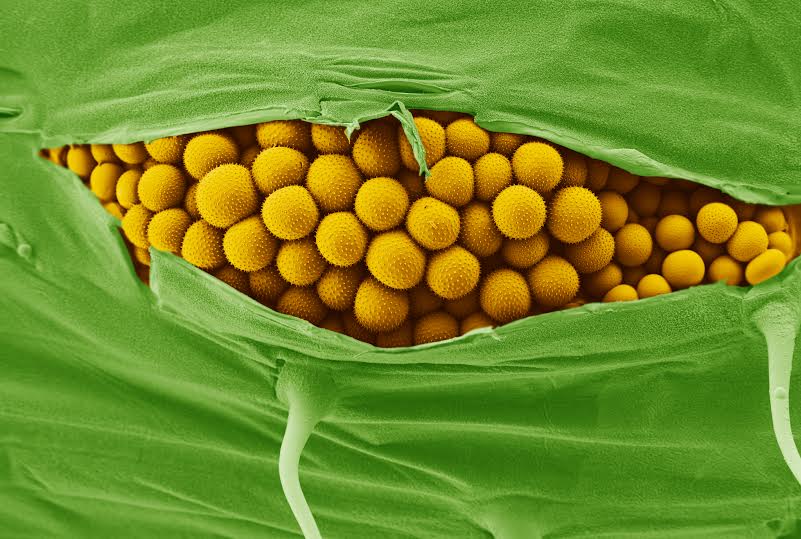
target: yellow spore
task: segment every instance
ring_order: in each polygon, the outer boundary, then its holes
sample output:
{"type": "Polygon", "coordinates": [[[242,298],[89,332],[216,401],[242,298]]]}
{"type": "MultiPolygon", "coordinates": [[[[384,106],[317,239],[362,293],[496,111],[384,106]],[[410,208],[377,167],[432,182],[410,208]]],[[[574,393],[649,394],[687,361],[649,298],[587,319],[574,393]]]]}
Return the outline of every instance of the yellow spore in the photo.
{"type": "Polygon", "coordinates": [[[438,311],[424,316],[417,321],[414,326],[414,343],[417,345],[441,341],[457,337],[459,334],[459,322],[452,316],[442,311],[438,311]]]}
{"type": "Polygon", "coordinates": [[[406,227],[410,234],[419,244],[428,249],[433,250],[443,249],[453,244],[457,239],[460,233],[461,221],[459,214],[453,207],[432,197],[424,197],[413,203],[406,218],[406,227]]]}
{"type": "Polygon", "coordinates": [[[450,155],[462,158],[468,161],[474,161],[489,151],[490,143],[490,137],[489,132],[480,127],[470,118],[461,118],[447,125],[445,129],[445,134],[447,142],[447,150],[450,155]]]}
{"type": "Polygon", "coordinates": [[[523,239],[532,237],[541,230],[546,220],[546,210],[545,203],[541,195],[532,189],[522,185],[511,185],[503,190],[493,201],[492,210],[493,219],[500,232],[505,236],[512,239],[523,239]]]}
{"type": "Polygon", "coordinates": [[[548,252],[550,245],[550,239],[546,231],[541,231],[533,236],[521,240],[505,239],[502,246],[501,253],[505,261],[514,268],[523,269],[529,268],[541,260],[548,252]]]}
{"type": "Polygon", "coordinates": [[[430,195],[453,206],[458,207],[464,206],[473,198],[474,186],[474,176],[473,169],[469,162],[459,157],[450,156],[442,159],[431,168],[429,177],[424,184],[430,195]]]}
{"type": "Polygon", "coordinates": [[[253,162],[251,168],[253,179],[258,190],[265,195],[269,195],[278,189],[292,185],[298,185],[304,183],[309,167],[309,162],[307,157],[299,151],[291,148],[283,147],[272,147],[260,151],[253,162]]]}
{"type": "Polygon", "coordinates": [[[662,275],[656,274],[649,274],[641,278],[636,289],[638,297],[642,299],[670,293],[672,290],[668,282],[662,275]]]}
{"type": "Polygon", "coordinates": [[[673,289],[681,289],[700,284],[703,280],[705,273],[705,266],[701,257],[695,252],[691,250],[679,250],[668,254],[663,262],[662,270],[662,274],[673,289]]]}
{"type": "Polygon", "coordinates": [[[727,255],[721,255],[713,260],[709,266],[708,277],[710,282],[725,281],[727,285],[736,286],[741,285],[744,275],[744,271],[742,266],[738,261],[727,255]]]}
{"type": "MultiPolygon", "coordinates": [[[[244,166],[237,164],[226,164],[218,167],[206,174],[199,184],[196,194],[197,205],[202,218],[214,226],[222,228],[226,228],[258,211],[259,198],[250,173],[244,166]]],[[[148,170],[140,181],[140,198],[142,198],[141,183],[149,172],[148,170]]]]}
{"type": "Polygon", "coordinates": [[[686,217],[679,215],[670,215],[662,218],[657,225],[654,234],[657,244],[666,251],[670,252],[689,248],[695,240],[695,229],[691,221],[686,217]]]}
{"type": "Polygon", "coordinates": [[[558,307],[568,303],[578,294],[579,284],[579,276],[575,268],[565,259],[555,255],[548,255],[528,272],[528,282],[535,300],[539,304],[551,307],[558,307]]]}
{"type": "Polygon", "coordinates": [[[260,146],[265,149],[277,146],[281,146],[295,149],[301,152],[308,153],[311,149],[312,144],[311,133],[311,127],[309,123],[298,120],[278,120],[256,124],[256,138],[260,146]]]}
{"type": "Polygon", "coordinates": [[[620,284],[608,291],[604,296],[602,301],[605,303],[613,302],[634,301],[639,299],[636,289],[632,286],[627,284],[620,284]]]}
{"type": "Polygon", "coordinates": [[[320,223],[315,236],[317,248],[324,258],[331,264],[344,267],[351,266],[359,262],[364,256],[368,240],[367,231],[355,215],[349,212],[336,212],[325,216],[320,223]]]}
{"type": "Polygon", "coordinates": [[[184,167],[189,175],[198,180],[202,179],[207,173],[223,164],[237,163],[239,159],[239,149],[233,139],[218,133],[206,133],[192,137],[185,146],[183,157],[184,167]]]}
{"type": "Polygon", "coordinates": [[[565,257],[576,269],[580,273],[592,273],[600,270],[609,264],[613,259],[615,252],[615,243],[614,238],[606,229],[599,228],[586,239],[578,243],[566,245],[564,253],[565,257]]]}
{"type": "Polygon", "coordinates": [[[350,151],[350,142],[346,136],[345,127],[321,124],[311,124],[311,136],[312,142],[316,150],[321,154],[348,154],[350,151]]]}
{"type": "Polygon", "coordinates": [[[758,284],[780,273],[785,266],[786,262],[786,258],[784,253],[777,249],[768,249],[754,258],[746,265],[745,276],[748,283],[752,285],[758,284]]]}
{"type": "Polygon", "coordinates": [[[393,178],[379,177],[370,179],[361,185],[356,194],[354,207],[357,217],[371,230],[380,232],[397,227],[402,223],[409,207],[409,197],[402,184],[393,178]]]}
{"type": "Polygon", "coordinates": [[[168,164],[177,164],[181,162],[186,141],[186,137],[182,135],[160,138],[145,144],[145,147],[149,155],[158,162],[168,164]]]}
{"type": "Polygon", "coordinates": [[[696,218],[696,224],[700,235],[710,243],[719,244],[725,243],[734,233],[738,225],[738,220],[736,212],[729,206],[720,202],[712,202],[703,206],[698,210],[696,218]]]}
{"type": "Polygon", "coordinates": [[[327,307],[333,310],[340,311],[351,309],[354,305],[354,301],[358,288],[364,277],[364,270],[362,266],[353,266],[349,267],[329,267],[317,282],[315,287],[320,298],[327,307]]]}
{"type": "Polygon", "coordinates": [[[403,231],[396,230],[382,233],[374,237],[370,243],[366,257],[366,263],[370,273],[384,285],[397,289],[409,289],[419,283],[423,278],[426,262],[426,256],[422,249],[415,244],[411,237],[403,231]]]}
{"type": "Polygon", "coordinates": [[[489,202],[493,200],[500,192],[512,183],[512,167],[508,158],[498,153],[488,153],[479,158],[473,165],[475,189],[475,197],[480,200],[489,202]]]}
{"type": "Polygon", "coordinates": [[[480,288],[480,302],[482,310],[496,321],[502,324],[525,317],[531,307],[531,293],[525,278],[519,273],[510,269],[499,269],[489,274],[482,282],[480,288]]]}
{"type": "MultiPolygon", "coordinates": [[[[425,151],[425,160],[428,167],[432,166],[437,162],[444,157],[446,148],[446,140],[445,129],[438,123],[430,118],[420,117],[415,117],[414,122],[425,151]]],[[[412,171],[419,171],[419,165],[413,153],[412,147],[401,127],[399,125],[397,134],[399,142],[400,157],[405,167],[412,171]]]]}
{"type": "Polygon", "coordinates": [[[520,184],[531,188],[541,193],[549,192],[554,189],[561,180],[564,168],[563,159],[557,150],[551,145],[540,142],[529,142],[520,146],[515,152],[512,159],[512,165],[515,176],[520,184]]]}
{"type": "Polygon", "coordinates": [[[352,159],[348,155],[328,154],[319,156],[310,166],[307,174],[306,183],[307,188],[323,211],[330,212],[352,210],[356,196],[362,184],[362,177],[352,159]]]}
{"type": "Polygon", "coordinates": [[[272,263],[275,258],[278,248],[278,240],[271,235],[258,215],[253,215],[233,225],[225,232],[223,244],[225,255],[231,265],[240,270],[248,272],[258,271],[272,263]]]}
{"type": "Polygon", "coordinates": [[[477,286],[480,274],[480,263],[474,254],[459,246],[453,246],[433,254],[429,262],[426,274],[426,281],[432,291],[439,296],[450,300],[460,298],[466,295],[477,286]]]}
{"type": "Polygon", "coordinates": [[[767,233],[762,225],[753,221],[744,221],[739,224],[726,245],[728,254],[740,262],[748,262],[760,254],[767,250],[769,242],[767,233]]]}
{"type": "Polygon", "coordinates": [[[184,236],[181,248],[181,256],[190,263],[202,269],[211,270],[219,268],[226,264],[226,260],[223,247],[223,241],[224,231],[214,227],[204,220],[199,220],[190,225],[184,236]]]}
{"type": "Polygon", "coordinates": [[[651,236],[643,226],[638,224],[630,223],[625,225],[619,230],[615,236],[616,258],[619,263],[624,266],[638,266],[644,264],[651,255],[653,247],[653,242],[651,236]]]}
{"type": "Polygon", "coordinates": [[[390,288],[382,284],[374,278],[368,278],[362,282],[357,291],[354,303],[354,313],[358,321],[367,329],[374,332],[386,332],[396,329],[406,320],[409,310],[409,301],[407,292],[390,288]]]}
{"type": "Polygon", "coordinates": [[[565,243],[577,243],[583,241],[599,228],[602,220],[602,207],[597,197],[588,189],[581,187],[566,187],[556,192],[549,203],[547,225],[552,236],[565,243]]]}
{"type": "Polygon", "coordinates": [[[495,225],[490,206],[484,202],[474,201],[463,208],[461,214],[461,228],[459,238],[460,243],[471,252],[479,257],[487,257],[495,253],[501,248],[503,241],[503,236],[495,225]]]}
{"type": "Polygon", "coordinates": [[[154,215],[150,221],[148,228],[148,239],[151,245],[160,250],[176,253],[180,251],[185,234],[192,222],[191,218],[186,211],[181,208],[171,208],[159,212],[154,215]]]}
{"type": "Polygon", "coordinates": [[[319,253],[314,242],[310,237],[298,240],[283,242],[279,248],[276,258],[276,266],[284,280],[293,285],[304,287],[313,284],[321,277],[327,266],[325,259],[319,253]]]}
{"type": "Polygon", "coordinates": [[[314,200],[309,192],[302,186],[294,185],[279,189],[268,196],[262,207],[262,218],[269,231],[278,238],[285,240],[295,240],[305,237],[313,231],[317,224],[319,217],[319,211],[314,200]]]}

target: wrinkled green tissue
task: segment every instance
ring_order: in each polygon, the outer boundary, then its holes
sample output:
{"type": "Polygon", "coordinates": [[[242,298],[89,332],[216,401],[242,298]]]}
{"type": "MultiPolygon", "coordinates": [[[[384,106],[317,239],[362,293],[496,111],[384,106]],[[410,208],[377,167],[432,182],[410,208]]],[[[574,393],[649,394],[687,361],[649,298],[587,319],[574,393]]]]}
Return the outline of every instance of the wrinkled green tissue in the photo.
{"type": "MultiPolygon", "coordinates": [[[[322,537],[788,537],[800,534],[801,492],[774,439],[769,392],[767,341],[780,366],[796,358],[801,271],[794,262],[778,278],[749,289],[710,285],[629,304],[595,305],[531,318],[450,341],[403,350],[383,350],[275,313],[167,253],[153,252],[152,290],[138,282],[114,220],[72,174],[36,157],[37,148],[72,142],[124,142],[280,118],[299,118],[358,127],[358,122],[393,111],[408,121],[407,107],[471,112],[488,129],[538,135],[641,174],[691,178],[751,202],[801,203],[801,84],[799,4],[786,0],[761,6],[745,0],[698,2],[405,2],[197,2],[34,2],[6,4],[0,24],[0,500],[0,537],[299,537],[300,530],[279,482],[278,460],[290,402],[299,402],[311,435],[300,457],[299,482],[322,537]]],[[[792,423],[799,417],[798,370],[789,388],[792,423]]]]}

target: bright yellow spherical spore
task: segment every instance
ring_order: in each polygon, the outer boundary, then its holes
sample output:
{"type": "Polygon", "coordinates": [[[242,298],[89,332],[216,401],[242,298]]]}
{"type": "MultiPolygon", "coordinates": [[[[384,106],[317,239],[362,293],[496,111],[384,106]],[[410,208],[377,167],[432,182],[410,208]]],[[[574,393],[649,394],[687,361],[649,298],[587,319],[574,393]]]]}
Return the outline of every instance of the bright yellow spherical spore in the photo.
{"type": "Polygon", "coordinates": [[[599,199],[589,190],[582,187],[566,187],[556,192],[549,203],[547,225],[552,236],[565,243],[577,243],[586,239],[598,229],[602,220],[602,209],[599,199]]]}
{"type": "Polygon", "coordinates": [[[783,231],[787,229],[787,221],[783,210],[779,207],[762,207],[755,212],[754,221],[762,225],[768,234],[779,231],[783,231]]]}
{"type": "Polygon", "coordinates": [[[225,232],[223,244],[225,255],[229,262],[237,269],[248,272],[255,272],[272,263],[278,250],[278,241],[271,235],[258,215],[253,215],[233,225],[225,232]]]}
{"type": "Polygon", "coordinates": [[[651,255],[653,247],[653,242],[651,236],[645,228],[638,224],[630,223],[625,225],[619,230],[615,236],[616,258],[619,263],[624,266],[638,266],[644,264],[651,255]]]}
{"type": "Polygon", "coordinates": [[[499,269],[489,274],[483,281],[480,288],[480,302],[482,310],[496,321],[503,324],[526,316],[531,306],[531,292],[524,276],[512,269],[499,269]]]}
{"type": "Polygon", "coordinates": [[[71,145],[68,151],[66,160],[67,166],[70,170],[83,179],[88,179],[97,164],[91,153],[90,147],[85,145],[71,145]]]}
{"type": "Polygon", "coordinates": [[[504,239],[494,222],[490,206],[484,202],[474,201],[463,208],[461,214],[461,228],[459,238],[460,243],[472,253],[480,257],[487,257],[497,252],[502,246],[504,239]]]}
{"type": "Polygon", "coordinates": [[[254,182],[259,191],[265,195],[269,195],[278,189],[292,185],[298,185],[304,183],[309,167],[308,158],[301,152],[292,148],[282,147],[272,147],[260,151],[253,162],[251,169],[254,182]]]}
{"type": "Polygon", "coordinates": [[[351,266],[359,262],[364,256],[368,240],[367,231],[355,215],[349,212],[336,212],[325,216],[321,221],[317,229],[315,238],[317,247],[324,258],[331,264],[344,267],[351,266]]]}
{"type": "Polygon", "coordinates": [[[352,210],[357,193],[362,185],[362,177],[352,159],[348,155],[329,154],[320,156],[310,165],[306,179],[306,186],[321,209],[326,212],[341,211],[347,211],[352,210]]]}
{"type": "Polygon", "coordinates": [[[628,204],[622,195],[613,191],[601,191],[597,196],[602,208],[602,215],[601,226],[608,231],[614,233],[627,223],[629,211],[628,204]]]}
{"type": "Polygon", "coordinates": [[[529,238],[519,240],[511,239],[505,239],[502,246],[501,251],[503,258],[508,264],[514,268],[523,269],[529,268],[541,260],[548,252],[550,245],[550,239],[546,231],[542,231],[529,238]]]}
{"type": "Polygon", "coordinates": [[[695,240],[695,229],[691,221],[686,217],[679,215],[670,215],[662,218],[657,224],[654,234],[657,244],[666,251],[670,252],[690,248],[695,240]]]}
{"type": "Polygon", "coordinates": [[[442,159],[431,168],[430,175],[425,182],[425,187],[430,195],[453,206],[458,207],[464,206],[473,198],[474,188],[474,176],[473,169],[469,162],[459,157],[450,156],[442,159]]]}
{"type": "MultiPolygon", "coordinates": [[[[446,140],[445,129],[438,123],[431,119],[423,117],[415,117],[414,122],[425,152],[425,160],[428,167],[432,166],[437,162],[444,157],[446,148],[446,140]]],[[[406,168],[412,171],[419,171],[419,165],[413,153],[412,147],[405,134],[402,127],[398,126],[398,135],[400,156],[403,163],[406,168]]]]}
{"type": "Polygon", "coordinates": [[[248,273],[250,288],[255,299],[266,305],[272,305],[278,298],[290,285],[281,277],[280,273],[275,266],[267,266],[261,270],[248,273]]]}
{"type": "Polygon", "coordinates": [[[279,248],[275,263],[282,277],[291,284],[298,286],[307,286],[313,284],[321,277],[327,266],[325,259],[321,256],[312,238],[305,238],[300,240],[284,242],[279,248]]]}
{"type": "Polygon", "coordinates": [[[327,314],[327,309],[315,292],[314,288],[306,287],[290,286],[281,294],[276,303],[275,310],[281,313],[303,319],[314,325],[320,324],[327,314]]]}
{"type": "Polygon", "coordinates": [[[185,147],[183,157],[184,166],[188,174],[199,181],[209,172],[220,165],[239,162],[239,149],[233,139],[218,133],[206,133],[195,136],[188,141],[185,147]]]}
{"type": "Polygon", "coordinates": [[[433,250],[443,249],[453,244],[457,239],[460,232],[461,220],[458,212],[451,206],[432,197],[425,197],[416,201],[409,210],[406,221],[406,227],[410,234],[419,244],[428,249],[433,250]]]}
{"type": "Polygon", "coordinates": [[[278,238],[285,240],[294,240],[302,238],[311,233],[317,225],[319,217],[319,211],[315,202],[310,193],[302,186],[294,185],[279,189],[268,196],[262,207],[262,218],[269,231],[278,238]]]}
{"type": "Polygon", "coordinates": [[[574,266],[579,273],[592,273],[600,270],[609,264],[613,259],[615,252],[615,243],[614,238],[606,229],[599,228],[586,239],[578,243],[566,245],[564,254],[566,259],[574,266]]]}
{"type": "Polygon", "coordinates": [[[511,164],[507,157],[498,153],[488,153],[479,158],[473,165],[475,189],[475,197],[480,200],[488,202],[492,200],[504,189],[512,184],[512,169],[511,164]]]}
{"type": "Polygon", "coordinates": [[[423,344],[441,341],[457,337],[459,334],[459,322],[452,316],[442,311],[438,311],[424,316],[417,321],[414,326],[414,341],[415,345],[423,344]]]}
{"type": "Polygon", "coordinates": [[[605,188],[609,190],[617,192],[621,194],[626,194],[632,191],[640,182],[640,178],[622,169],[615,167],[611,167],[605,188]]]}
{"type": "Polygon", "coordinates": [[[137,184],[138,197],[143,205],[152,211],[159,212],[172,207],[180,206],[183,202],[186,190],[186,182],[183,172],[173,165],[159,164],[143,172],[137,184]]]}
{"type": "Polygon", "coordinates": [[[710,282],[725,281],[727,285],[736,286],[741,284],[744,276],[744,271],[740,262],[727,255],[721,255],[713,260],[709,265],[708,276],[710,282]]]}
{"type": "Polygon", "coordinates": [[[559,185],[563,187],[567,187],[571,186],[580,187],[584,186],[587,180],[588,174],[588,170],[586,158],[582,155],[573,151],[565,150],[563,157],[563,174],[559,185]]]}
{"type": "Polygon", "coordinates": [[[349,309],[353,307],[356,294],[364,275],[364,270],[362,266],[353,266],[349,267],[329,267],[316,283],[316,289],[320,298],[327,307],[333,310],[342,311],[349,309]]]}
{"type": "MultiPolygon", "coordinates": [[[[206,174],[199,184],[196,195],[198,210],[203,218],[215,227],[226,228],[258,211],[259,197],[249,171],[244,166],[237,164],[226,164],[218,167],[206,174]]],[[[140,199],[141,197],[141,183],[149,172],[147,171],[140,182],[140,199]]]]}
{"type": "Polygon", "coordinates": [[[662,275],[656,274],[648,274],[639,280],[636,288],[638,297],[642,299],[670,293],[672,290],[668,282],[662,275]]]}
{"type": "Polygon", "coordinates": [[[181,256],[190,263],[200,268],[208,270],[220,268],[226,264],[226,260],[223,247],[223,241],[224,231],[214,227],[204,220],[199,220],[190,225],[184,236],[181,248],[181,256]]]}
{"type": "Polygon", "coordinates": [[[356,194],[354,207],[357,217],[371,230],[380,232],[397,227],[402,223],[409,207],[409,197],[402,184],[393,178],[379,177],[370,179],[361,185],[356,194]]]}
{"type": "Polygon", "coordinates": [[[745,221],[739,223],[734,233],[728,241],[726,245],[728,254],[740,262],[748,262],[760,254],[767,250],[769,243],[768,235],[763,226],[753,221],[745,221]]]}
{"type": "Polygon", "coordinates": [[[192,222],[191,218],[186,211],[181,208],[170,208],[157,213],[151,218],[148,228],[148,239],[151,245],[160,250],[177,253],[181,248],[184,236],[192,222]]]}
{"type": "Polygon", "coordinates": [[[490,135],[491,147],[491,151],[498,153],[508,158],[512,156],[517,149],[524,143],[526,139],[525,135],[511,133],[491,132],[490,135]]]}
{"type": "Polygon", "coordinates": [[[620,284],[609,290],[604,296],[602,301],[605,303],[613,302],[634,301],[639,299],[636,289],[632,286],[627,284],[620,284]]]}
{"type": "Polygon", "coordinates": [[[473,290],[477,286],[480,275],[480,263],[474,254],[459,246],[453,246],[436,253],[430,258],[426,274],[426,282],[434,293],[445,299],[451,300],[463,297],[473,290]]]}
{"type": "Polygon", "coordinates": [[[582,276],[582,284],[584,291],[594,298],[603,298],[606,293],[623,282],[623,275],[621,267],[617,264],[613,262],[596,272],[582,276]]]}
{"type": "Polygon", "coordinates": [[[662,274],[673,289],[681,289],[700,284],[703,280],[705,273],[705,265],[701,257],[695,252],[691,250],[679,250],[668,254],[663,262],[662,269],[662,274]]]}
{"type": "Polygon", "coordinates": [[[382,284],[374,278],[368,278],[361,283],[356,294],[354,304],[354,313],[359,323],[369,330],[376,332],[385,332],[393,330],[400,326],[407,318],[409,310],[409,299],[406,291],[393,289],[382,284]]]}
{"type": "Polygon", "coordinates": [[[627,196],[629,203],[634,211],[638,214],[640,218],[648,217],[652,217],[656,215],[661,201],[661,188],[648,182],[641,182],[627,196]]]}
{"type": "Polygon", "coordinates": [[[119,159],[125,163],[132,165],[142,164],[148,159],[149,155],[145,147],[144,143],[140,142],[125,144],[112,144],[113,150],[119,159]]]}
{"type": "Polygon", "coordinates": [[[350,151],[350,142],[347,137],[345,132],[345,128],[341,126],[337,126],[321,124],[311,124],[311,136],[312,142],[316,150],[321,154],[348,154],[350,151]]]}
{"type": "Polygon", "coordinates": [[[528,282],[535,300],[539,304],[551,307],[558,307],[569,303],[579,291],[579,276],[575,268],[565,259],[555,255],[549,255],[534,266],[528,273],[528,282]]]}
{"type": "Polygon", "coordinates": [[[256,125],[256,137],[259,144],[262,148],[269,148],[277,146],[288,147],[306,153],[310,151],[312,146],[311,131],[311,127],[309,123],[298,120],[277,120],[258,124],[256,125]]]}
{"type": "Polygon", "coordinates": [[[90,144],[90,153],[97,163],[119,163],[120,161],[116,154],[114,153],[112,145],[108,144],[90,144]]]}
{"type": "Polygon", "coordinates": [[[493,219],[500,232],[509,239],[523,239],[532,237],[541,230],[546,220],[546,210],[545,203],[541,195],[532,189],[522,185],[511,185],[503,190],[493,201],[492,210],[493,219]]]}
{"type": "Polygon", "coordinates": [[[368,178],[377,177],[392,177],[400,170],[401,163],[397,132],[397,122],[392,119],[380,119],[368,122],[359,130],[352,148],[352,157],[357,166],[368,178]]]}
{"type": "Polygon", "coordinates": [[[382,233],[373,238],[369,245],[366,257],[366,263],[370,273],[384,285],[397,289],[408,289],[414,287],[423,279],[426,262],[426,256],[422,249],[404,231],[396,230],[382,233]]]}
{"type": "Polygon", "coordinates": [[[758,284],[780,273],[785,266],[786,262],[786,258],[783,252],[777,249],[768,249],[751,260],[746,267],[745,274],[746,279],[749,284],[754,285],[758,284]]]}
{"type": "Polygon", "coordinates": [[[701,207],[698,211],[696,218],[696,223],[699,233],[703,238],[711,243],[718,244],[725,243],[734,233],[738,225],[738,220],[736,212],[729,206],[720,202],[712,202],[701,207]]]}
{"type": "Polygon", "coordinates": [[[470,118],[462,118],[451,123],[446,127],[445,132],[447,143],[447,149],[449,154],[472,162],[488,152],[490,147],[490,137],[489,132],[480,127],[470,118]]]}
{"type": "Polygon", "coordinates": [[[147,235],[147,230],[150,221],[154,214],[142,204],[137,204],[129,208],[122,220],[122,229],[128,239],[133,245],[146,250],[149,246],[149,241],[147,235]]]}
{"type": "Polygon", "coordinates": [[[138,192],[138,183],[144,171],[137,169],[131,169],[122,173],[117,180],[115,188],[115,195],[118,202],[123,208],[129,209],[134,205],[140,203],[138,192]]]}
{"type": "Polygon", "coordinates": [[[183,151],[186,144],[186,137],[182,135],[160,138],[145,144],[145,148],[152,158],[161,163],[172,164],[176,164],[180,163],[183,155],[183,151]]]}
{"type": "Polygon", "coordinates": [[[477,329],[486,327],[490,328],[494,327],[494,322],[485,312],[475,312],[463,319],[460,324],[460,334],[463,335],[469,332],[477,329]]]}
{"type": "Polygon", "coordinates": [[[784,253],[788,261],[793,257],[795,249],[794,243],[792,237],[787,232],[781,231],[771,232],[768,236],[769,242],[768,247],[780,250],[784,253]]]}
{"type": "Polygon", "coordinates": [[[555,188],[562,178],[564,167],[563,159],[557,150],[551,145],[540,142],[529,142],[520,146],[515,152],[512,159],[512,165],[515,176],[520,184],[527,186],[541,193],[549,192],[555,188]]]}
{"type": "Polygon", "coordinates": [[[114,200],[116,195],[116,185],[119,178],[126,170],[118,163],[105,162],[98,165],[93,169],[90,175],[89,182],[90,188],[100,201],[104,203],[110,202],[114,200]]]}

